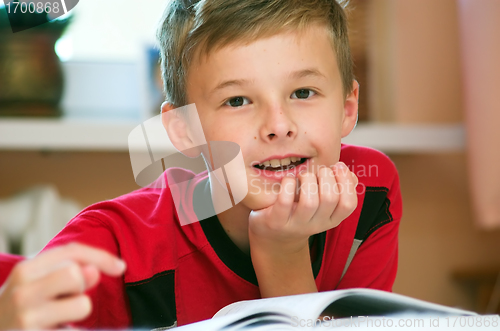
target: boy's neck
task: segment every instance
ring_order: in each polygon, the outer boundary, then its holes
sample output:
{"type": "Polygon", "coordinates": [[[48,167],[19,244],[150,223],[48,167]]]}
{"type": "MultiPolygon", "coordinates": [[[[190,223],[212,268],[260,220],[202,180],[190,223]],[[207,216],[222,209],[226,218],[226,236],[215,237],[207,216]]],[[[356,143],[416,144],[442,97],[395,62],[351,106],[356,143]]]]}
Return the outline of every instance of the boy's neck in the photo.
{"type": "Polygon", "coordinates": [[[227,197],[228,192],[226,188],[222,187],[219,181],[213,173],[209,173],[212,201],[219,220],[226,233],[236,246],[240,248],[245,253],[250,254],[250,249],[248,233],[248,221],[251,210],[240,204],[239,204],[228,209],[221,205],[221,201],[227,200],[224,198],[219,199],[216,197],[227,197]],[[221,212],[217,212],[220,210],[224,210],[221,212]]]}

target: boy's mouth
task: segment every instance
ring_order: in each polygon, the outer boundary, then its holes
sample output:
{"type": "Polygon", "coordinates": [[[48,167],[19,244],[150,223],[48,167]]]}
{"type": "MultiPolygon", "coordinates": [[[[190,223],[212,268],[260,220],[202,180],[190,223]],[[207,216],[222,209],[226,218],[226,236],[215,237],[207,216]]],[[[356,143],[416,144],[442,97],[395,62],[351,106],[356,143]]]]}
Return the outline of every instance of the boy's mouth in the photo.
{"type": "Polygon", "coordinates": [[[257,168],[261,170],[272,171],[280,172],[278,171],[285,171],[290,170],[302,164],[308,160],[308,158],[292,157],[288,157],[281,159],[274,159],[268,160],[262,163],[253,165],[256,169],[257,168]]]}

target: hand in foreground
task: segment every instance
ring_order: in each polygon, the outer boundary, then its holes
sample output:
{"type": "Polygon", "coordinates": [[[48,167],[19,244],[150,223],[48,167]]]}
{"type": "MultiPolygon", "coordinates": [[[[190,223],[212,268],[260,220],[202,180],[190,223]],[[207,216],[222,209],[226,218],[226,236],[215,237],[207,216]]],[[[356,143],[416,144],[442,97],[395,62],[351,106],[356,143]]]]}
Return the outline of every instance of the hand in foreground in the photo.
{"type": "Polygon", "coordinates": [[[102,272],[110,276],[118,276],[122,275],[126,267],[124,262],[105,251],[80,244],[74,243],[48,250],[33,259],[24,261],[15,266],[5,283],[0,290],[0,330],[57,328],[66,323],[74,322],[85,319],[91,312],[91,300],[84,292],[98,283],[102,272]]]}

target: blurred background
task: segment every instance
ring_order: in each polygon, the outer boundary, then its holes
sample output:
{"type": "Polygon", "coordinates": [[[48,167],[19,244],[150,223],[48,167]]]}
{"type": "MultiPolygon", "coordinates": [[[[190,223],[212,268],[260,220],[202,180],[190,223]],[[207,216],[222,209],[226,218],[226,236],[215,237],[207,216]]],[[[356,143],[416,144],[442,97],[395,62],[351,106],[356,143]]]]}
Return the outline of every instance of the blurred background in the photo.
{"type": "MultiPolygon", "coordinates": [[[[442,304],[483,312],[500,312],[500,138],[495,127],[500,120],[500,94],[494,90],[500,85],[500,32],[500,0],[351,0],[350,11],[351,41],[356,64],[356,75],[361,85],[360,123],[345,142],[378,148],[388,154],[397,166],[400,176],[404,207],[400,231],[400,262],[394,292],[442,304]]],[[[157,53],[154,49],[156,27],[166,0],[150,0],[140,3],[130,0],[83,0],[61,21],[71,16],[64,29],[51,32],[42,26],[16,33],[0,26],[0,250],[29,255],[35,254],[62,226],[84,206],[138,189],[133,177],[127,145],[127,136],[135,126],[158,113],[162,98],[157,66],[157,53]],[[36,85],[36,78],[45,83],[36,85]]]]}

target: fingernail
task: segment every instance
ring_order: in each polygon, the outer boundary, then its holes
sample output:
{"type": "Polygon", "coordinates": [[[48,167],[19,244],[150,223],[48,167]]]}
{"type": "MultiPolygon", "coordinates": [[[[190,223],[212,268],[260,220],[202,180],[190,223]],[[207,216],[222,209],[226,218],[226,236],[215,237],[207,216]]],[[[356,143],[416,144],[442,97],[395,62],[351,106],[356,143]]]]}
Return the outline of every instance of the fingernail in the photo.
{"type": "Polygon", "coordinates": [[[337,167],[341,169],[345,169],[346,167],[346,165],[342,162],[340,162],[336,164],[337,167]]]}
{"type": "Polygon", "coordinates": [[[295,176],[295,174],[293,173],[288,173],[286,176],[286,177],[290,177],[294,178],[295,176]]]}
{"type": "Polygon", "coordinates": [[[121,260],[116,260],[115,265],[116,263],[116,265],[119,270],[124,271],[126,267],[126,263],[123,260],[119,259],[121,260]]]}

